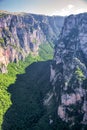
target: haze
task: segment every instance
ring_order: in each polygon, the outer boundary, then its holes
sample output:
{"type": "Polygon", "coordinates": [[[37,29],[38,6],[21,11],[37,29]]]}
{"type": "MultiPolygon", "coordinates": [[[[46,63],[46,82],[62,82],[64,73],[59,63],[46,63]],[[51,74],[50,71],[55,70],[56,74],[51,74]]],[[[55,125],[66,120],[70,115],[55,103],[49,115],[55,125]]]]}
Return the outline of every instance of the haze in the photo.
{"type": "Polygon", "coordinates": [[[60,15],[64,16],[72,14],[76,14],[84,12],[87,12],[87,0],[60,0],[62,1],[56,0],[42,0],[44,1],[38,0],[0,0],[0,10],[4,10],[12,12],[25,12],[38,14],[53,15],[60,15]]]}

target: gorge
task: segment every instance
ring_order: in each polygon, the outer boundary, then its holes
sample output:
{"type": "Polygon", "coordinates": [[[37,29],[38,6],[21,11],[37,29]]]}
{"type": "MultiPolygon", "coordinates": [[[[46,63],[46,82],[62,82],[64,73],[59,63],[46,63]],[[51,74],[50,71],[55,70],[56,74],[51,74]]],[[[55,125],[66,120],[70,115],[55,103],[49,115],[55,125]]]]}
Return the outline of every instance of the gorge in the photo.
{"type": "Polygon", "coordinates": [[[46,16],[31,14],[22,13],[20,14],[14,14],[6,12],[1,12],[0,17],[0,72],[1,70],[0,79],[1,83],[0,90],[3,91],[1,99],[0,107],[1,105],[0,114],[0,124],[3,130],[87,130],[87,13],[84,13],[76,15],[71,15],[65,18],[58,16],[49,17],[51,16],[46,16]],[[8,80],[12,81],[7,85],[1,82],[8,80]],[[10,102],[5,105],[9,106],[4,109],[5,104],[7,100],[10,102]],[[6,97],[2,96],[6,93],[6,97]],[[53,47],[54,49],[54,57],[53,54],[53,47]],[[8,78],[4,80],[5,77],[8,78]]]}

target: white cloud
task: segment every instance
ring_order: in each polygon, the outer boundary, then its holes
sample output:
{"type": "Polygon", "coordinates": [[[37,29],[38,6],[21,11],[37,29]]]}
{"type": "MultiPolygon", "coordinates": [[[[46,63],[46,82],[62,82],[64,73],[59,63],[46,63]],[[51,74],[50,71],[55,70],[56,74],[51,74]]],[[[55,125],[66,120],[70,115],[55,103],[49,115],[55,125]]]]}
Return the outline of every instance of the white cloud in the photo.
{"type": "Polygon", "coordinates": [[[87,12],[87,9],[80,8],[76,10],[75,13],[76,14],[80,13],[87,12]]]}
{"type": "Polygon", "coordinates": [[[68,9],[70,9],[74,8],[74,5],[70,5],[72,4],[68,5],[68,9]]]}
{"type": "Polygon", "coordinates": [[[58,15],[63,16],[67,16],[71,14],[77,14],[85,12],[87,12],[87,9],[82,8],[78,8],[73,5],[70,4],[65,8],[60,9],[62,10],[54,11],[52,15],[58,15]]]}
{"type": "Polygon", "coordinates": [[[62,8],[60,11],[56,11],[51,15],[58,15],[65,16],[71,14],[73,10],[74,6],[75,5],[70,5],[72,4],[68,5],[66,8],[62,8]]]}

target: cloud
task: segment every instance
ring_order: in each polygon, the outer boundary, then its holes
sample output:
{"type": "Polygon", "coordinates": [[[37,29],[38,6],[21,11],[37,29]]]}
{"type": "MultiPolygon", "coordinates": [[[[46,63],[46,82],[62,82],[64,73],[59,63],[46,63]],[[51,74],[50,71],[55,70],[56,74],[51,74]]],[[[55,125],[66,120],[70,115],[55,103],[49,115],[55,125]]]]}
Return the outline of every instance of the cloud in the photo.
{"type": "Polygon", "coordinates": [[[63,16],[67,16],[72,13],[73,9],[74,9],[74,5],[69,4],[66,8],[62,8],[61,10],[57,11],[56,11],[51,15],[58,15],[63,16]]]}
{"type": "Polygon", "coordinates": [[[74,5],[70,4],[65,8],[60,9],[62,10],[54,11],[52,15],[58,15],[63,16],[67,16],[71,14],[77,14],[85,12],[87,12],[87,9],[82,8],[78,8],[74,5]]]}
{"type": "Polygon", "coordinates": [[[80,8],[76,10],[75,13],[76,14],[80,13],[87,12],[87,9],[80,8]]]}
{"type": "Polygon", "coordinates": [[[75,5],[70,5],[72,4],[68,5],[68,9],[72,9],[74,6],[75,5]]]}
{"type": "Polygon", "coordinates": [[[35,13],[39,14],[52,15],[59,15],[66,16],[71,14],[75,14],[85,12],[87,11],[87,0],[59,0],[61,1],[57,0],[42,0],[44,1],[38,0],[0,0],[0,9],[2,10],[6,10],[14,12],[19,12],[19,11],[23,12],[26,11],[24,12],[35,13]]]}

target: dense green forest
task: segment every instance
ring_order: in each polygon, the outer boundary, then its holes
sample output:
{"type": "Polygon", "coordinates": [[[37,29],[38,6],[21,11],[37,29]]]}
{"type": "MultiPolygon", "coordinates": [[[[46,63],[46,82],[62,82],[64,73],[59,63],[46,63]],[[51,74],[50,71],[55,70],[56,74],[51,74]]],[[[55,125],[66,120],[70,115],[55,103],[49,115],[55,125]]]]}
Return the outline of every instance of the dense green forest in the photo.
{"type": "Polygon", "coordinates": [[[16,75],[18,74],[22,74],[25,73],[25,68],[34,62],[40,60],[40,58],[38,57],[34,57],[30,55],[24,60],[26,61],[20,61],[16,64],[17,63],[10,63],[8,66],[8,73],[6,74],[0,74],[0,124],[2,124],[3,120],[3,116],[8,108],[12,105],[10,98],[10,95],[7,90],[10,84],[11,84],[15,83],[16,79],[16,75]]]}
{"type": "Polygon", "coordinates": [[[15,84],[15,83],[17,79],[17,75],[19,74],[23,74],[25,73],[25,69],[34,62],[36,62],[48,60],[53,58],[53,45],[51,44],[43,44],[40,46],[39,55],[40,56],[34,56],[31,54],[24,60],[26,61],[20,61],[17,63],[10,63],[8,66],[8,73],[6,74],[0,74],[0,128],[1,130],[1,126],[3,122],[4,115],[8,109],[12,106],[11,95],[8,91],[8,89],[11,84],[15,84]]]}

